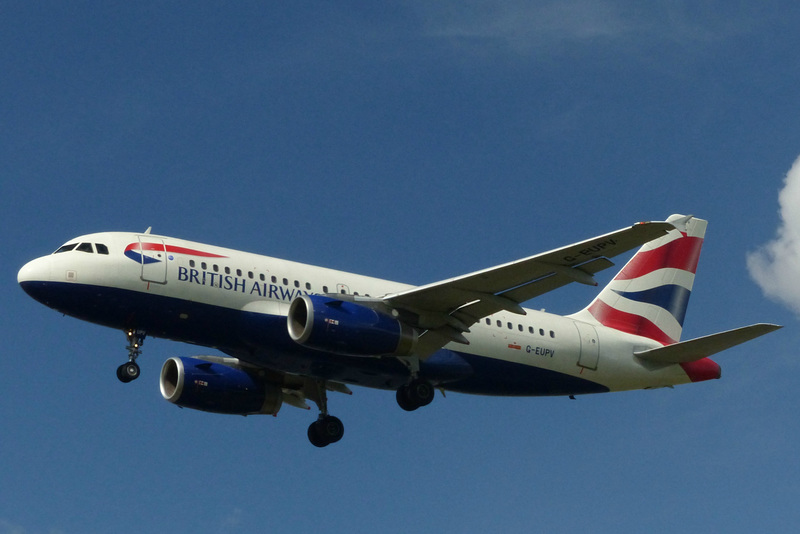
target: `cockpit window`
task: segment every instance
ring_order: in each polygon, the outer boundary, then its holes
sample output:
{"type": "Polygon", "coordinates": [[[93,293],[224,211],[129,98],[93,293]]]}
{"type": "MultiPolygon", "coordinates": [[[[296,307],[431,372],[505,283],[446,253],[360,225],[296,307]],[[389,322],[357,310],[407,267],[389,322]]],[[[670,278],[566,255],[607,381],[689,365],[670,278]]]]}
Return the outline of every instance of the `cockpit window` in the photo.
{"type": "Polygon", "coordinates": [[[107,255],[109,254],[109,251],[106,245],[97,243],[95,243],[95,246],[98,254],[102,254],[107,255]]]}
{"type": "Polygon", "coordinates": [[[72,244],[68,244],[64,245],[54,252],[54,254],[56,254],[71,251],[77,246],[77,243],[70,243],[72,244]]]}
{"type": "Polygon", "coordinates": [[[91,243],[80,243],[76,249],[78,251],[90,253],[94,253],[91,243]]]}

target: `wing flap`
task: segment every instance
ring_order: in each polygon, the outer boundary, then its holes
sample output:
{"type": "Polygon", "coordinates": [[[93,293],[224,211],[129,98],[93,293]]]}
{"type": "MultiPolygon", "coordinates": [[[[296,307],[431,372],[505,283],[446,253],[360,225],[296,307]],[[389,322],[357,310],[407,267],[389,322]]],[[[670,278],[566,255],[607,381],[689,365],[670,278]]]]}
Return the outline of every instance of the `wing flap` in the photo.
{"type": "Polygon", "coordinates": [[[677,343],[648,350],[635,352],[634,355],[644,360],[660,363],[685,363],[699,360],[756,338],[781,328],[779,325],[760,323],[677,343]]]}

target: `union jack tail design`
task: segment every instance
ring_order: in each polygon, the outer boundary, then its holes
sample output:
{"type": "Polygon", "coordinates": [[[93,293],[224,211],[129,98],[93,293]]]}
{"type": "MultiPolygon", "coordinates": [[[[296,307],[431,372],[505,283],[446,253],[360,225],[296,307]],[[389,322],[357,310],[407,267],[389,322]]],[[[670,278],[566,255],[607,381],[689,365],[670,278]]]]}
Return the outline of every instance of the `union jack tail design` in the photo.
{"type": "Polygon", "coordinates": [[[644,245],[588,307],[572,316],[576,319],[609,327],[624,332],[650,338],[664,345],[676,343],[680,340],[685,315],[708,222],[691,216],[673,215],[666,220],[677,228],[662,237],[644,245]]]}

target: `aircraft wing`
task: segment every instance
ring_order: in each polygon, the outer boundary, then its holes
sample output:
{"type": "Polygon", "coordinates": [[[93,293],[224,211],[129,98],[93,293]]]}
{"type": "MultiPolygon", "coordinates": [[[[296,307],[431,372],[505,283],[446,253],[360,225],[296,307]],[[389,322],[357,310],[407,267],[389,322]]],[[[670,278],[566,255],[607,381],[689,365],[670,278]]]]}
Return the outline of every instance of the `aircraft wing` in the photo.
{"type": "Polygon", "coordinates": [[[525,315],[520,303],[574,281],[597,286],[593,274],[614,265],[608,258],[628,251],[663,235],[676,228],[668,222],[643,222],[623,229],[509,263],[446,280],[418,287],[383,297],[382,302],[400,312],[402,320],[426,331],[418,349],[421,358],[431,353],[450,341],[467,342],[462,334],[475,322],[486,316],[502,310],[525,315]]]}

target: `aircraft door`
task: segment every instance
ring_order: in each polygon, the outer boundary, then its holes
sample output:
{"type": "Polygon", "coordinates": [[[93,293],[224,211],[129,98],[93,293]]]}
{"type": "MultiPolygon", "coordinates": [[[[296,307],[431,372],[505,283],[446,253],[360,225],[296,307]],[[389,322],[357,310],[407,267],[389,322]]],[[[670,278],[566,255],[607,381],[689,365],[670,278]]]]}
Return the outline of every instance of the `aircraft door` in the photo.
{"type": "Polygon", "coordinates": [[[139,236],[140,251],[141,255],[142,269],[141,279],[144,281],[162,284],[166,284],[167,280],[167,257],[165,245],[163,240],[146,236],[139,236]]]}
{"type": "Polygon", "coordinates": [[[579,333],[580,347],[580,353],[578,361],[578,365],[591,370],[596,370],[599,358],[599,342],[596,330],[593,325],[576,321],[574,323],[579,333]]]}

